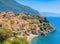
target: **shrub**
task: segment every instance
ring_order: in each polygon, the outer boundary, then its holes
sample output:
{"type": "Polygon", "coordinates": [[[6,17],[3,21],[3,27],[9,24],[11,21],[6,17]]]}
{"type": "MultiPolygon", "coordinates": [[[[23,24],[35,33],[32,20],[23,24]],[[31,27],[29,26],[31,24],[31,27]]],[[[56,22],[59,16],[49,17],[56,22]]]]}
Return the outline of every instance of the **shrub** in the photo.
{"type": "Polygon", "coordinates": [[[0,39],[5,40],[13,35],[12,31],[9,29],[4,28],[0,28],[0,39]]]}
{"type": "Polygon", "coordinates": [[[0,27],[2,27],[2,24],[0,24],[0,27]]]}
{"type": "Polygon", "coordinates": [[[3,44],[13,44],[7,40],[6,40],[1,43],[3,44]]]}
{"type": "Polygon", "coordinates": [[[15,37],[12,42],[12,44],[29,44],[26,38],[19,38],[15,37]]]}
{"type": "Polygon", "coordinates": [[[25,16],[23,16],[22,19],[27,20],[25,19],[29,19],[25,16]]]}

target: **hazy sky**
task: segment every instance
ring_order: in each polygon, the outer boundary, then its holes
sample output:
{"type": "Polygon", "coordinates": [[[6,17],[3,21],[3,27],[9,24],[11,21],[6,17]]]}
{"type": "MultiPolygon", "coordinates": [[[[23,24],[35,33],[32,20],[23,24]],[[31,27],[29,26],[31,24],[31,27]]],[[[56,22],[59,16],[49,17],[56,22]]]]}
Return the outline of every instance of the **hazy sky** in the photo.
{"type": "Polygon", "coordinates": [[[40,12],[49,12],[56,13],[60,13],[60,0],[15,0],[18,2],[24,5],[30,6],[30,7],[35,9],[39,11],[40,12]]]}

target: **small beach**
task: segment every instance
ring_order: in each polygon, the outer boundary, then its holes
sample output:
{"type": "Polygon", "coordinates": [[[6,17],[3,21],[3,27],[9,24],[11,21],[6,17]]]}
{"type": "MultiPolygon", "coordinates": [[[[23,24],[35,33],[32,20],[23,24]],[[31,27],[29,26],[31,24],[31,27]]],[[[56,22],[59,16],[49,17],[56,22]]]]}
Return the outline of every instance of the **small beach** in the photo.
{"type": "Polygon", "coordinates": [[[31,35],[27,37],[27,39],[30,43],[32,39],[38,36],[39,35],[32,35],[31,33],[31,35]]]}

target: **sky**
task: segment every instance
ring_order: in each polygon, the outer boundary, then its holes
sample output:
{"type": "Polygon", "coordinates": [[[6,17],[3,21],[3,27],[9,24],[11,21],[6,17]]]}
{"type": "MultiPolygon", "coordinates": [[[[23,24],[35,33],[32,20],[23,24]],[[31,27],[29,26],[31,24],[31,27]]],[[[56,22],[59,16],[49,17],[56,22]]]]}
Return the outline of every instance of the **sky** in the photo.
{"type": "Polygon", "coordinates": [[[39,11],[40,12],[47,12],[56,13],[60,13],[60,0],[16,0],[17,2],[22,4],[25,5],[29,6],[34,9],[39,11]]]}

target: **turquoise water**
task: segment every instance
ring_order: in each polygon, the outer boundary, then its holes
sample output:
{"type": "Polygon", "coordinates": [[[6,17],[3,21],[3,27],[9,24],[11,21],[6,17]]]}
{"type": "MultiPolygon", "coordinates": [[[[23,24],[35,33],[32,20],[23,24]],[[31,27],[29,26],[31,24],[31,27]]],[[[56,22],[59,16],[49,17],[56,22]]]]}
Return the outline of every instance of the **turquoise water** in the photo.
{"type": "Polygon", "coordinates": [[[55,25],[56,31],[51,33],[47,36],[39,36],[35,38],[31,41],[31,44],[60,44],[60,18],[58,17],[47,17],[47,18],[54,27],[55,25]]]}

